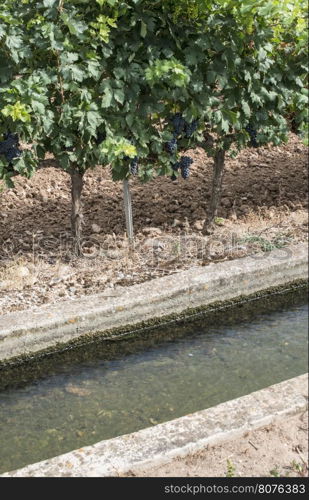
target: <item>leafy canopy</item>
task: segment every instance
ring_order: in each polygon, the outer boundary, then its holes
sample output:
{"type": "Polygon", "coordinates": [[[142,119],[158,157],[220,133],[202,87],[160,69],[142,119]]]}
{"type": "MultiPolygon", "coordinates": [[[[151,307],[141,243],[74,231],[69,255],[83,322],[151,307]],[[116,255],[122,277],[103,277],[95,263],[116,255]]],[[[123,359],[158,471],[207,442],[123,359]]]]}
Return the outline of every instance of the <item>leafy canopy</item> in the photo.
{"type": "Polygon", "coordinates": [[[307,90],[306,15],[304,0],[291,1],[285,0],[155,0],[42,0],[4,0],[0,15],[0,136],[8,130],[18,133],[22,140],[33,146],[13,161],[12,168],[0,154],[0,176],[10,185],[14,172],[31,176],[46,152],[51,152],[62,168],[68,171],[74,166],[82,172],[98,164],[111,164],[115,181],[128,177],[130,160],[138,155],[141,165],[140,174],[141,180],[148,180],[155,174],[171,174],[171,162],[176,161],[181,150],[196,144],[204,145],[212,155],[219,148],[229,149],[233,143],[238,150],[247,145],[249,137],[246,128],[250,123],[257,131],[258,144],[272,143],[277,144],[286,139],[289,126],[286,116],[293,111],[301,130],[306,119],[307,90]],[[178,149],[171,155],[164,146],[172,137],[171,115],[179,111],[188,122],[199,119],[199,128],[191,139],[179,138],[178,149]],[[214,140],[210,149],[204,140],[206,132],[212,134],[214,140]]]}

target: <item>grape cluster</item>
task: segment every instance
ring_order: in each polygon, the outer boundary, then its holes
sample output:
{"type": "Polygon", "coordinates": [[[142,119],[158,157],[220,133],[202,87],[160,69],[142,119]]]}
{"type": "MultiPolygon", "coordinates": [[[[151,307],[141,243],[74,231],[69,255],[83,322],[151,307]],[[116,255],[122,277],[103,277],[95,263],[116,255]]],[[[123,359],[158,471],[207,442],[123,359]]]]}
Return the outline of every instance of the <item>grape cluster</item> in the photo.
{"type": "Polygon", "coordinates": [[[180,164],[181,174],[183,178],[184,179],[188,179],[190,175],[190,168],[193,162],[193,160],[191,157],[187,156],[182,156],[180,159],[180,164]]]}
{"type": "Polygon", "coordinates": [[[12,163],[11,165],[12,160],[16,158],[21,156],[22,154],[21,150],[19,148],[19,139],[17,134],[6,133],[5,135],[4,133],[4,140],[0,142],[0,154],[4,155],[6,159],[9,163],[9,166],[12,167],[12,163]]]}
{"type": "Polygon", "coordinates": [[[178,137],[178,136],[183,134],[183,132],[186,139],[190,138],[197,129],[198,127],[198,120],[194,120],[194,121],[190,123],[185,120],[182,116],[181,113],[176,113],[173,117],[172,115],[171,121],[173,125],[174,137],[178,137]]]}
{"type": "Polygon", "coordinates": [[[130,168],[130,173],[135,176],[138,174],[139,168],[139,164],[138,166],[139,160],[137,156],[135,157],[134,157],[130,164],[129,170],[130,168]]]}
{"type": "Polygon", "coordinates": [[[170,154],[175,154],[177,151],[177,138],[174,136],[172,140],[166,143],[166,151],[170,154]]]}
{"type": "Polygon", "coordinates": [[[99,132],[95,141],[97,145],[100,145],[106,138],[106,133],[104,132],[99,132]]]}
{"type": "MultiPolygon", "coordinates": [[[[177,135],[175,131],[174,130],[173,139],[166,143],[165,147],[167,152],[172,155],[176,154],[178,148],[177,143],[177,135]]],[[[177,162],[175,163],[171,163],[172,168],[174,171],[175,173],[179,168],[179,163],[177,162]]],[[[171,177],[172,182],[177,180],[177,177],[174,172],[171,177]]]]}
{"type": "Polygon", "coordinates": [[[186,121],[183,118],[181,114],[182,113],[176,113],[171,119],[172,124],[173,124],[174,132],[178,137],[184,130],[186,125],[186,121]]]}
{"type": "Polygon", "coordinates": [[[187,123],[186,121],[185,128],[185,136],[186,138],[190,138],[197,129],[198,127],[198,120],[195,120],[191,123],[187,123]]]}
{"type": "MultiPolygon", "coordinates": [[[[175,172],[179,172],[178,171],[180,167],[180,162],[174,162],[176,163],[171,163],[172,170],[175,172]]],[[[178,177],[177,177],[175,173],[173,173],[171,177],[172,182],[173,181],[176,181],[178,177]]]]}
{"type": "Polygon", "coordinates": [[[172,169],[173,171],[177,172],[179,170],[180,166],[180,162],[175,162],[177,163],[171,163],[172,169]]]}
{"type": "Polygon", "coordinates": [[[4,133],[4,140],[0,142],[0,154],[6,154],[6,152],[12,148],[17,147],[18,145],[18,138],[17,134],[6,133],[5,135],[4,133]]]}
{"type": "MultiPolygon", "coordinates": [[[[174,163],[171,164],[172,170],[175,172],[181,171],[181,175],[184,179],[188,179],[190,175],[190,168],[193,162],[192,158],[188,156],[182,156],[178,162],[174,163]]],[[[171,175],[171,180],[173,181],[177,180],[177,177],[174,172],[172,176],[171,175]]]]}
{"type": "Polygon", "coordinates": [[[22,154],[21,150],[18,147],[14,146],[13,146],[6,151],[5,156],[7,161],[11,164],[12,160],[16,158],[21,156],[22,154]]]}
{"type": "Polygon", "coordinates": [[[256,139],[257,137],[257,133],[256,129],[253,128],[251,124],[249,124],[245,129],[248,133],[250,137],[250,146],[256,148],[258,147],[258,143],[256,139]]]}

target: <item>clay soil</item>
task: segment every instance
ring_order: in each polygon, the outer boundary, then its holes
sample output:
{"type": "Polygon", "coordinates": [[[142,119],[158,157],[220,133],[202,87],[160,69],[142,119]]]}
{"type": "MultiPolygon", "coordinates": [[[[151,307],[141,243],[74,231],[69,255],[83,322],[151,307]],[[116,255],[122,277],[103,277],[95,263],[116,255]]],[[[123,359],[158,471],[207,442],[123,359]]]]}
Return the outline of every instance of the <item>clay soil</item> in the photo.
{"type": "Polygon", "coordinates": [[[307,149],[295,135],[291,134],[288,144],[282,146],[245,150],[235,159],[228,159],[224,181],[222,202],[215,232],[206,238],[201,232],[210,198],[212,175],[212,162],[200,148],[189,153],[195,158],[190,179],[173,182],[168,178],[158,178],[145,185],[131,180],[135,231],[135,250],[130,252],[125,232],[122,195],[122,184],[112,182],[109,170],[98,167],[86,174],[83,196],[84,220],[83,258],[76,259],[71,253],[70,216],[70,180],[68,175],[55,167],[53,158],[45,159],[43,168],[30,180],[16,177],[16,188],[9,190],[0,185],[0,314],[61,301],[137,283],[194,266],[206,266],[211,262],[237,258],[259,252],[263,253],[275,248],[283,250],[290,245],[307,239],[307,149]]]}
{"type": "Polygon", "coordinates": [[[225,442],[219,445],[209,447],[196,454],[172,461],[167,465],[146,468],[137,472],[130,471],[123,476],[156,477],[308,477],[308,411],[307,411],[278,421],[268,426],[250,432],[237,439],[225,442]]]}

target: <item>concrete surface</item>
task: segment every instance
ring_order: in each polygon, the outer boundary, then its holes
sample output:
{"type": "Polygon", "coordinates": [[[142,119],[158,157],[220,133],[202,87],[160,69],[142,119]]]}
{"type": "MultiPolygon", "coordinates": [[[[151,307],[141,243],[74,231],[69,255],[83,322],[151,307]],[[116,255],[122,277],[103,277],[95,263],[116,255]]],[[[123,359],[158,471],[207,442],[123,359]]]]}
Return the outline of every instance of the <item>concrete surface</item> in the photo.
{"type": "Polygon", "coordinates": [[[204,267],[197,267],[172,275],[129,287],[125,287],[71,301],[43,306],[39,308],[0,316],[0,363],[18,356],[31,355],[39,351],[59,346],[90,335],[105,332],[107,336],[114,334],[113,330],[123,327],[131,329],[143,322],[165,318],[171,315],[176,315],[190,309],[249,295],[267,289],[306,278],[308,274],[308,259],[307,244],[299,244],[294,246],[264,254],[258,258],[253,256],[214,264],[204,267]]]}
{"type": "Polygon", "coordinates": [[[273,423],[277,420],[306,410],[308,406],[308,375],[306,374],[283,382],[205,410],[127,435],[105,441],[38,463],[23,468],[13,472],[3,474],[2,477],[97,477],[116,476],[130,471],[135,472],[147,466],[155,466],[167,464],[173,459],[197,452],[205,449],[207,445],[214,445],[240,436],[251,430],[273,423]]]}

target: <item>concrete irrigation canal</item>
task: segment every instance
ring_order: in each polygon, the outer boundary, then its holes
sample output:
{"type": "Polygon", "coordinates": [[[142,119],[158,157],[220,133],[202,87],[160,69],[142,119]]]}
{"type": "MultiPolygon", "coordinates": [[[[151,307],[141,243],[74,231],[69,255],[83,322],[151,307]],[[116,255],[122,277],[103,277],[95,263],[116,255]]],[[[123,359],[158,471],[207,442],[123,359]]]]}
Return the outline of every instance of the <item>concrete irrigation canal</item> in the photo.
{"type": "MultiPolygon", "coordinates": [[[[160,461],[166,445],[167,456],[178,456],[206,441],[229,435],[230,430],[240,432],[254,420],[258,426],[276,414],[292,413],[306,406],[306,401],[288,380],[297,377],[295,388],[308,368],[307,348],[308,312],[305,281],[306,261],[303,247],[284,257],[269,257],[268,263],[244,259],[230,263],[230,275],[222,264],[212,271],[225,295],[222,301],[207,301],[207,290],[213,286],[210,280],[206,286],[201,275],[195,290],[191,280],[190,306],[196,296],[196,308],[191,310],[188,318],[186,314],[173,316],[167,308],[159,321],[141,324],[140,320],[121,325],[116,313],[113,335],[98,331],[98,318],[92,335],[72,335],[72,323],[66,323],[71,329],[71,338],[61,344],[51,343],[51,336],[47,334],[45,343],[26,342],[27,329],[20,328],[23,313],[16,314],[9,333],[9,315],[2,317],[2,357],[0,387],[0,472],[3,473],[57,456],[52,460],[20,470],[16,475],[112,475],[111,450],[118,444],[120,451],[114,457],[125,471],[133,463],[143,462],[138,445],[141,429],[146,429],[153,457],[160,461]],[[137,447],[130,459],[118,438],[129,434],[137,447]],[[250,406],[248,422],[239,421],[241,405],[250,406]],[[236,408],[229,421],[222,421],[229,404],[236,408]],[[168,446],[169,422],[174,430],[173,438],[168,446]],[[92,466],[83,456],[81,449],[87,450],[92,466]],[[286,394],[278,404],[278,395],[283,389],[286,394]],[[192,422],[186,415],[196,414],[192,422]],[[203,305],[201,287],[205,293],[203,305]],[[264,389],[275,384],[276,389],[264,389]],[[80,451],[63,455],[75,449],[80,451]],[[65,463],[73,464],[69,470],[65,463]]],[[[44,325],[38,323],[29,330],[29,338],[43,338],[49,321],[54,321],[51,314],[44,325]]],[[[180,303],[183,297],[178,274],[178,293],[171,293],[180,303]]],[[[58,331],[64,328],[58,317],[58,331]]],[[[188,291],[187,282],[183,280],[183,287],[188,291]]],[[[127,296],[124,310],[131,299],[127,296]]],[[[40,310],[41,319],[45,310],[40,310]]]]}

